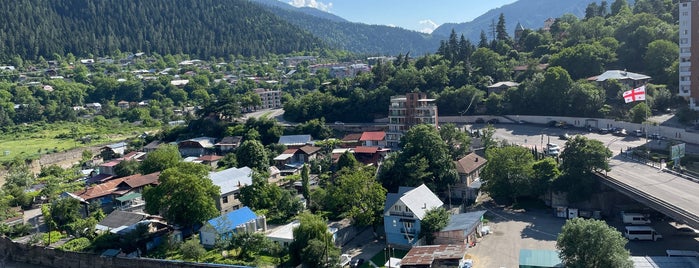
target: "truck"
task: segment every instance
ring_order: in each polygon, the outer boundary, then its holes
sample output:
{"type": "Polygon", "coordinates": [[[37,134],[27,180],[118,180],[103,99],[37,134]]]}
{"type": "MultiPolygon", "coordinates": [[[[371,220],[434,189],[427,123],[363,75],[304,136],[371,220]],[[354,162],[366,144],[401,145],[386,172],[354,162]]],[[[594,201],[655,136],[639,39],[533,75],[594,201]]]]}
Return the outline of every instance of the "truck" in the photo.
{"type": "Polygon", "coordinates": [[[655,231],[653,227],[647,226],[625,226],[624,236],[629,240],[649,240],[656,241],[663,238],[661,234],[655,231]]]}
{"type": "Polygon", "coordinates": [[[625,224],[640,225],[646,224],[650,224],[651,222],[646,215],[639,213],[627,213],[623,211],[621,213],[622,222],[625,224]]]}

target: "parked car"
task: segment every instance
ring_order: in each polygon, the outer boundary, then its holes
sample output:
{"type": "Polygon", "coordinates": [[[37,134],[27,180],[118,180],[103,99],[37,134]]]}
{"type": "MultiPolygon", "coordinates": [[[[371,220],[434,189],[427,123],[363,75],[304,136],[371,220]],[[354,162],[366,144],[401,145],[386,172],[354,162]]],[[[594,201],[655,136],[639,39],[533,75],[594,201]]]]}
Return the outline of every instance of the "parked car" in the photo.
{"type": "Polygon", "coordinates": [[[613,135],[618,136],[622,136],[622,137],[627,135],[627,131],[625,129],[621,128],[616,128],[613,134],[613,135]]]}
{"type": "Polygon", "coordinates": [[[689,227],[680,227],[682,228],[677,228],[677,233],[678,235],[687,236],[692,236],[694,237],[699,236],[699,231],[689,227]]]}
{"type": "Polygon", "coordinates": [[[355,258],[350,261],[350,267],[356,268],[354,267],[359,267],[364,263],[364,259],[362,258],[355,258]]]}
{"type": "Polygon", "coordinates": [[[611,131],[609,129],[605,128],[600,128],[598,132],[600,133],[598,134],[607,134],[611,131]]]}
{"type": "Polygon", "coordinates": [[[564,133],[562,134],[558,137],[562,140],[568,140],[570,139],[570,135],[568,133],[564,133]]]}
{"type": "Polygon", "coordinates": [[[634,135],[637,137],[642,137],[644,134],[642,130],[634,130],[634,135]]]}

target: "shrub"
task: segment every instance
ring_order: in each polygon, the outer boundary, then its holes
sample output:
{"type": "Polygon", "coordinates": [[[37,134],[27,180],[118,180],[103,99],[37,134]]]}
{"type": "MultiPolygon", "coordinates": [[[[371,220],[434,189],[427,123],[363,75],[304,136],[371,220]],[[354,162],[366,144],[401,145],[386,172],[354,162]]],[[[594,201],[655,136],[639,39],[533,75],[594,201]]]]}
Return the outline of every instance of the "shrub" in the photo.
{"type": "Polygon", "coordinates": [[[57,249],[67,251],[82,252],[89,248],[91,244],[91,242],[88,238],[82,237],[80,238],[72,239],[57,249]]]}

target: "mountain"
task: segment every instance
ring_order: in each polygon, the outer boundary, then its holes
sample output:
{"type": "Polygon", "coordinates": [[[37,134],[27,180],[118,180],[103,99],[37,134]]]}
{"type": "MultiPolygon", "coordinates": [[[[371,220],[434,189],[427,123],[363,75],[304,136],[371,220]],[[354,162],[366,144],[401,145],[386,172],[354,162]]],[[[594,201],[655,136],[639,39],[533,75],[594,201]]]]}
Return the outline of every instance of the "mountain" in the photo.
{"type": "Polygon", "coordinates": [[[500,13],[504,14],[507,29],[510,36],[514,36],[515,25],[519,22],[524,28],[531,29],[538,29],[543,27],[544,21],[548,18],[557,18],[564,14],[569,13],[581,18],[585,16],[585,10],[588,4],[599,1],[593,0],[519,0],[519,1],[491,10],[469,22],[461,23],[446,23],[441,25],[433,31],[433,35],[449,36],[453,28],[458,35],[462,34],[468,39],[477,43],[480,38],[481,30],[485,31],[489,38],[492,39],[491,30],[498,20],[500,13]]]}
{"type": "Polygon", "coordinates": [[[318,49],[326,47],[321,40],[283,20],[257,5],[244,0],[149,0],[127,1],[77,0],[13,0],[0,2],[0,59],[17,56],[28,59],[36,59],[40,56],[47,58],[72,53],[78,56],[108,55],[118,51],[124,51],[166,54],[184,53],[199,57],[223,57],[231,55],[256,56],[272,53],[281,54],[318,49]]]}
{"type": "Polygon", "coordinates": [[[401,28],[379,25],[371,25],[349,22],[334,15],[317,10],[311,12],[308,8],[297,8],[276,0],[250,0],[259,4],[286,21],[313,34],[331,46],[356,53],[376,55],[393,55],[404,54],[410,52],[412,56],[435,52],[439,46],[439,42],[443,37],[436,38],[430,35],[401,28]]]}
{"type": "Polygon", "coordinates": [[[286,3],[282,2],[278,0],[251,0],[251,1],[268,6],[288,10],[292,10],[299,11],[308,15],[309,15],[337,22],[349,22],[343,18],[333,14],[319,10],[315,8],[306,7],[302,7],[298,8],[286,3]]]}

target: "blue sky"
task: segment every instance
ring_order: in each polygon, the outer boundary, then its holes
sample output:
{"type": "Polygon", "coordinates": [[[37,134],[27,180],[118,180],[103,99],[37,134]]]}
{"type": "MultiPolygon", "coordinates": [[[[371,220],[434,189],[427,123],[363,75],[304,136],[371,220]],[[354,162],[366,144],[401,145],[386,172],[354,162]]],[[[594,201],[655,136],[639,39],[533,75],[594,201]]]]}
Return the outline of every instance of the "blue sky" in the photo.
{"type": "Polygon", "coordinates": [[[396,26],[412,30],[424,32],[430,32],[443,23],[458,23],[470,21],[491,9],[515,2],[517,0],[279,0],[295,6],[309,6],[332,13],[350,21],[363,23],[396,26]]]}

